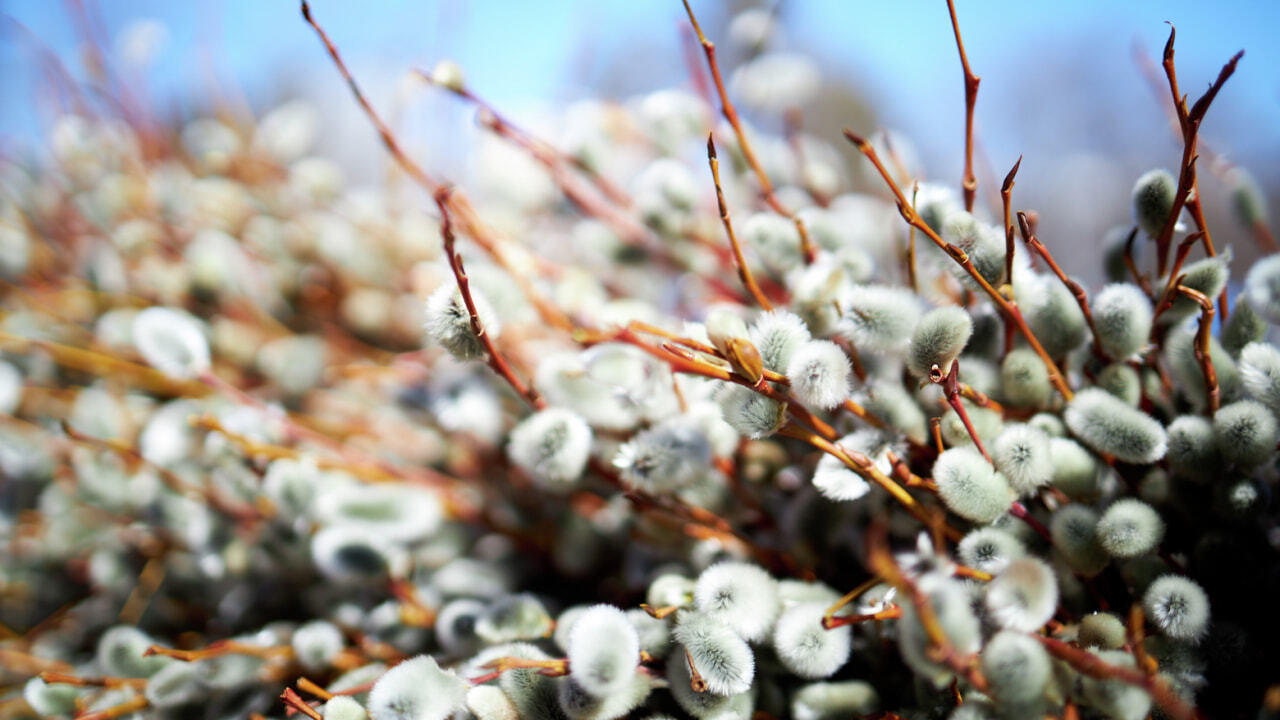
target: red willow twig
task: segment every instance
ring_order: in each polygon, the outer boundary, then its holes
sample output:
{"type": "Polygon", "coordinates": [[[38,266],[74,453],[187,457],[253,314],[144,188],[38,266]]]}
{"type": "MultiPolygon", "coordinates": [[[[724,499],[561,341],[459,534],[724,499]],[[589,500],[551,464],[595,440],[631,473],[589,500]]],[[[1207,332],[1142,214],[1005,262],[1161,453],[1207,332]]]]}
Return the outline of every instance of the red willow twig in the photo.
{"type": "MultiPolygon", "coordinates": [[[[1174,61],[1174,44],[1176,30],[1171,24],[1171,32],[1164,49],[1162,62],[1168,82],[1184,144],[1179,182],[1172,209],[1157,239],[1158,270],[1160,275],[1164,275],[1173,232],[1182,208],[1189,203],[1199,204],[1198,188],[1194,166],[1199,126],[1210,105],[1226,81],[1233,73],[1244,51],[1237,52],[1223,67],[1215,80],[1201,97],[1188,109],[1186,96],[1182,95],[1178,86],[1174,61]],[[1187,194],[1194,191],[1196,196],[1192,199],[1187,194]]],[[[1192,211],[1198,227],[1203,220],[1203,214],[1192,211]]]]}
{"type": "Polygon", "coordinates": [[[633,202],[621,189],[576,159],[567,155],[546,141],[517,126],[502,115],[490,104],[465,87],[454,87],[437,84],[426,71],[415,70],[414,74],[424,82],[443,89],[475,105],[479,111],[478,122],[500,137],[513,143],[546,168],[557,186],[572,203],[586,214],[600,219],[616,230],[623,239],[646,248],[671,260],[669,252],[658,244],[650,232],[634,218],[618,209],[630,207],[633,202]],[[590,181],[599,195],[594,195],[573,175],[566,171],[567,167],[575,168],[590,181]],[[617,207],[601,202],[601,194],[617,207]]]}
{"type": "Polygon", "coordinates": [[[902,572],[888,547],[888,529],[883,521],[875,521],[869,529],[867,535],[867,563],[870,570],[882,577],[910,600],[916,612],[917,619],[928,638],[930,659],[945,665],[958,676],[964,678],[976,691],[988,694],[990,689],[986,679],[978,667],[976,656],[961,654],[950,642],[937,616],[928,599],[911,580],[902,572]]]}
{"type": "Polygon", "coordinates": [[[946,403],[954,410],[979,451],[988,462],[993,461],[983,445],[979,436],[972,424],[966,409],[960,399],[959,366],[959,360],[952,360],[952,365],[950,371],[944,375],[938,365],[933,366],[930,373],[930,381],[942,387],[946,403]]]}
{"type": "Polygon", "coordinates": [[[1100,659],[1095,654],[1054,638],[1033,634],[1034,638],[1041,642],[1050,654],[1066,662],[1077,671],[1092,678],[1122,682],[1145,690],[1156,704],[1175,720],[1195,720],[1198,716],[1196,710],[1185,702],[1169,683],[1159,677],[1146,674],[1143,670],[1110,664],[1100,659]]]}
{"type": "Polygon", "coordinates": [[[1076,281],[1068,276],[1059,266],[1047,248],[1035,235],[1024,212],[1017,213],[1021,235],[1025,243],[1045,262],[1052,272],[1072,294],[1076,301],[1089,328],[1093,339],[1091,345],[1094,355],[1100,359],[1106,359],[1106,355],[1102,350],[1099,343],[1097,330],[1093,315],[1089,306],[1087,294],[1083,287],[1076,281]]]}
{"type": "Polygon", "coordinates": [[[1003,220],[1006,243],[1006,280],[1011,286],[1013,281],[1013,264],[1015,251],[1014,230],[1011,215],[1011,197],[1012,189],[1015,184],[1014,179],[1019,169],[1023,158],[1020,154],[1018,159],[1005,177],[1000,190],[1003,212],[1003,220]]]}
{"type": "Polygon", "coordinates": [[[482,324],[473,298],[470,292],[468,279],[461,258],[455,250],[455,238],[450,217],[447,201],[450,191],[448,187],[440,187],[432,196],[441,214],[441,232],[443,240],[443,248],[455,277],[458,289],[469,315],[472,331],[484,346],[486,353],[486,362],[495,372],[506,380],[514,390],[534,408],[540,410],[547,406],[546,402],[532,385],[527,385],[516,376],[510,366],[499,352],[482,324]]]}
{"type": "MultiPolygon", "coordinates": [[[[976,99],[980,78],[972,72],[963,43],[953,0],[947,0],[948,10],[963,71],[966,109],[965,120],[965,156],[962,183],[964,201],[966,211],[972,212],[976,195],[977,181],[973,168],[973,124],[976,99]]],[[[1008,221],[1006,212],[1006,226],[1008,221]]]]}
{"type": "Polygon", "coordinates": [[[1201,306],[1201,313],[1195,345],[1195,356],[1204,376],[1206,389],[1206,398],[1210,415],[1216,414],[1220,404],[1220,391],[1216,373],[1210,352],[1210,332],[1214,314],[1213,301],[1200,292],[1179,283],[1176,290],[1201,306]]]}
{"type": "Polygon", "coordinates": [[[1166,285],[1161,295],[1157,300],[1154,308],[1151,338],[1152,342],[1156,341],[1160,328],[1157,322],[1161,314],[1171,307],[1175,299],[1178,284],[1182,281],[1181,270],[1192,246],[1203,237],[1203,233],[1197,232],[1190,235],[1179,243],[1166,285]]]}
{"type": "Polygon", "coordinates": [[[757,284],[744,257],[738,240],[734,232],[720,180],[719,165],[712,134],[708,134],[707,145],[708,158],[715,188],[720,217],[728,238],[739,277],[746,289],[760,306],[766,310],[772,310],[773,306],[757,284]]]}
{"type": "Polygon", "coordinates": [[[1045,365],[1048,371],[1050,381],[1062,396],[1069,402],[1074,395],[1063,374],[1030,329],[1018,308],[993,287],[975,268],[965,252],[956,246],[943,240],[918,214],[907,202],[901,190],[882,163],[873,147],[863,138],[846,129],[843,134],[871,161],[894,194],[899,212],[905,221],[922,232],[957,262],[982,289],[1003,313],[1007,320],[1013,323],[1045,365]]]}
{"type": "Polygon", "coordinates": [[[684,7],[704,52],[719,98],[723,115],[732,128],[743,156],[757,178],[761,192],[769,206],[776,212],[792,220],[798,232],[802,251],[807,263],[812,263],[816,256],[816,249],[813,245],[805,225],[800,218],[781,203],[776,196],[772,183],[756,155],[743,129],[736,109],[727,93],[716,57],[716,46],[703,33],[688,0],[683,0],[684,7]]]}
{"type": "MultiPolygon", "coordinates": [[[[527,276],[532,271],[527,262],[513,260],[502,247],[497,237],[481,222],[470,204],[460,192],[449,192],[448,203],[464,231],[508,272],[548,325],[566,331],[572,329],[572,323],[567,316],[540,292],[527,276]]],[[[301,0],[300,5],[304,19],[314,30],[366,116],[374,126],[384,146],[399,166],[419,185],[433,196],[442,186],[406,154],[393,133],[367,99],[328,35],[313,18],[307,0],[301,0]]]]}

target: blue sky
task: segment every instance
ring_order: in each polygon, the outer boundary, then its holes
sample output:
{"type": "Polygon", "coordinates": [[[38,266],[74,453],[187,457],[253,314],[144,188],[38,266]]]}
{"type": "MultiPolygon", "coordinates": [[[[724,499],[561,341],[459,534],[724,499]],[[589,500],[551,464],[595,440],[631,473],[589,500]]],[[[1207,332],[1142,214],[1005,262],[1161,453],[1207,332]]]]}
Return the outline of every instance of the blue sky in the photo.
{"type": "MultiPolygon", "coordinates": [[[[357,68],[389,70],[431,65],[438,57],[455,57],[466,69],[472,85],[503,106],[556,101],[592,92],[601,66],[619,62],[610,54],[619,48],[636,49],[634,83],[656,87],[683,80],[678,33],[683,14],[676,0],[632,2],[540,1],[439,2],[316,0],[312,7],[357,68]]],[[[1222,108],[1245,110],[1255,131],[1241,140],[1249,151],[1274,151],[1280,140],[1280,46],[1271,40],[1280,20],[1280,3],[1131,0],[1062,3],[960,0],[958,11],[974,70],[985,77],[978,116],[993,138],[1017,128],[1017,101],[1041,103],[1018,84],[1030,69],[1078,62],[1121,100],[1135,91],[1134,111],[1152,111],[1153,104],[1128,56],[1135,39],[1156,54],[1167,34],[1166,19],[1181,27],[1178,57],[1187,91],[1198,90],[1235,49],[1246,48],[1246,58],[1222,97],[1222,108]],[[993,105],[1015,104],[1012,113],[998,113],[993,105]]],[[[885,120],[921,134],[947,134],[961,95],[956,56],[943,3],[810,1],[782,3],[791,44],[821,56],[828,75],[851,78],[875,99],[885,120]]],[[[332,83],[334,78],[294,2],[287,0],[236,0],[224,1],[120,0],[90,4],[112,38],[140,17],[164,22],[171,37],[149,76],[154,93],[166,103],[183,102],[206,86],[210,69],[257,100],[282,87],[332,83]]],[[[31,102],[40,77],[32,71],[32,43],[7,20],[0,21],[0,54],[4,68],[2,133],[30,137],[37,131],[41,117],[31,102]]],[[[23,24],[75,71],[78,37],[67,4],[53,0],[3,0],[0,11],[23,24]]],[[[724,14],[719,3],[695,3],[715,33],[724,14]]]]}
{"type": "MultiPolygon", "coordinates": [[[[1198,95],[1233,51],[1243,48],[1247,54],[1204,124],[1203,135],[1213,148],[1251,166],[1275,198],[1280,174],[1280,46],[1273,38],[1280,21],[1280,1],[1208,2],[1201,0],[1087,0],[1059,3],[1019,0],[958,0],[958,13],[973,68],[984,77],[977,110],[981,138],[996,172],[1001,174],[1021,152],[1028,154],[1019,186],[1049,188],[1061,166],[1093,153],[1125,154],[1134,171],[1177,162],[1177,149],[1164,124],[1162,109],[1137,71],[1130,54],[1135,41],[1156,57],[1173,21],[1179,29],[1177,57],[1184,91],[1198,95]]],[[[679,36],[685,18],[678,0],[599,2],[560,0],[462,2],[315,0],[311,6],[380,105],[386,107],[403,72],[449,56],[465,67],[470,85],[514,118],[622,83],[630,92],[659,88],[687,80],[679,36]]],[[[790,46],[815,54],[828,78],[847,82],[871,99],[881,122],[908,132],[936,176],[958,175],[963,100],[959,64],[942,0],[895,2],[792,0],[780,6],[790,46]]],[[[87,3],[110,39],[139,19],[154,18],[167,26],[170,40],[146,77],[155,106],[189,112],[208,93],[211,75],[240,91],[257,107],[282,94],[300,93],[321,101],[343,128],[359,127],[349,101],[315,38],[290,0],[139,0],[87,3]]],[[[50,113],[38,100],[42,81],[32,40],[9,19],[17,20],[79,76],[78,37],[66,3],[49,0],[0,0],[0,59],[2,63],[0,141],[6,149],[32,144],[50,113]]],[[[713,38],[723,37],[725,6],[704,0],[694,3],[713,38]]],[[[415,104],[410,121],[439,110],[440,100],[415,104]]],[[[1029,188],[1028,200],[1045,200],[1029,188]]]]}

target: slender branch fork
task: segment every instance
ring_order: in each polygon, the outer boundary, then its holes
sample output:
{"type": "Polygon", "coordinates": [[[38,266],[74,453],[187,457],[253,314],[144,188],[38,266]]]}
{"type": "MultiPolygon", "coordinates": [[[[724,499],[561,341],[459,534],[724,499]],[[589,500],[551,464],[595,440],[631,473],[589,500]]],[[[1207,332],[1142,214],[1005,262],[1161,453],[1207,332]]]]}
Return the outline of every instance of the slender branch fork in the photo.
{"type": "MultiPolygon", "coordinates": [[[[977,188],[977,180],[973,170],[974,128],[974,113],[980,78],[972,72],[963,43],[953,0],[947,0],[948,9],[964,77],[966,111],[965,116],[965,155],[962,181],[963,195],[966,211],[972,212],[977,188]]],[[[1008,225],[1008,219],[1006,214],[1006,228],[1008,225]]]]}
{"type": "Polygon", "coordinates": [[[546,407],[547,403],[531,385],[527,385],[516,376],[510,366],[498,351],[492,339],[482,324],[473,298],[470,292],[468,277],[463,266],[462,260],[455,250],[455,238],[447,204],[450,188],[442,186],[433,194],[433,198],[441,214],[441,230],[444,251],[454,275],[459,292],[468,312],[472,331],[485,347],[487,357],[486,361],[493,370],[507,381],[515,391],[533,407],[540,410],[546,407]]]}
{"type": "Polygon", "coordinates": [[[776,195],[771,181],[757,157],[742,126],[736,109],[727,93],[716,57],[716,46],[703,33],[688,0],[682,0],[688,17],[702,47],[720,100],[723,115],[732,128],[744,158],[756,176],[761,192],[767,203],[775,212],[792,220],[798,232],[802,251],[808,263],[812,263],[816,256],[816,249],[812,243],[805,224],[796,214],[783,205],[776,195]]]}
{"type": "Polygon", "coordinates": [[[1217,77],[1202,96],[1188,109],[1186,96],[1180,93],[1174,61],[1174,44],[1176,29],[1173,25],[1164,49],[1162,62],[1168,81],[1184,144],[1179,176],[1179,182],[1171,212],[1156,240],[1158,268],[1159,275],[1164,275],[1174,228],[1183,207],[1190,203],[1193,207],[1193,217],[1200,231],[1206,233],[1206,241],[1211,248],[1206,229],[1203,225],[1203,212],[1197,212],[1199,205],[1199,196],[1195,166],[1197,138],[1199,128],[1205,114],[1225,82],[1234,72],[1238,62],[1244,54],[1243,50],[1236,53],[1222,68],[1217,77]]]}
{"type": "Polygon", "coordinates": [[[1041,359],[1048,371],[1050,381],[1067,402],[1075,395],[1067,383],[1064,375],[1055,362],[1048,354],[1028,326],[1018,308],[998,291],[979,273],[963,250],[945,241],[924,221],[907,201],[902,191],[884,166],[875,150],[867,140],[847,129],[843,131],[847,139],[872,162],[895,196],[899,212],[907,223],[918,229],[956,261],[968,273],[1004,314],[1015,326],[1031,348],[1041,359]]]}
{"type": "Polygon", "coordinates": [[[744,286],[759,305],[766,310],[772,310],[773,306],[757,284],[745,260],[738,240],[734,232],[721,184],[719,170],[719,165],[712,134],[708,133],[707,148],[710,169],[713,177],[720,216],[729,241],[739,277],[744,286]]]}

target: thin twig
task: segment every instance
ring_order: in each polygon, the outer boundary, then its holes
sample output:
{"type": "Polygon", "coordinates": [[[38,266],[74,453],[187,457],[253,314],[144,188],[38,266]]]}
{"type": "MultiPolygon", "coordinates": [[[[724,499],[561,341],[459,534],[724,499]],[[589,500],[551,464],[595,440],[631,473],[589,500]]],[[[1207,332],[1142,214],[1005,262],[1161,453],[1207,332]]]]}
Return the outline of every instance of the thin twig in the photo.
{"type": "Polygon", "coordinates": [[[1189,200],[1189,194],[1197,188],[1195,168],[1197,137],[1200,124],[1210,105],[1226,81],[1233,73],[1244,51],[1237,52],[1223,67],[1214,81],[1202,96],[1188,110],[1186,96],[1180,94],[1174,60],[1174,44],[1176,29],[1171,25],[1171,31],[1164,49],[1162,62],[1168,81],[1184,144],[1178,187],[1170,214],[1156,240],[1159,274],[1164,275],[1173,232],[1182,209],[1189,200]]]}
{"type": "Polygon", "coordinates": [[[963,71],[966,109],[965,118],[965,156],[962,183],[965,207],[966,211],[972,212],[976,195],[977,181],[973,168],[973,126],[976,98],[980,80],[971,70],[964,47],[953,0],[947,0],[948,10],[963,71]]]}
{"type": "Polygon", "coordinates": [[[1083,287],[1076,281],[1065,274],[1044,244],[1034,235],[1026,216],[1022,211],[1017,214],[1022,238],[1029,248],[1035,251],[1048,266],[1053,274],[1066,286],[1075,299],[1090,330],[1093,339],[1092,346],[1095,356],[1102,360],[1106,358],[1098,340],[1098,334],[1093,315],[1089,306],[1087,294],[1083,287]]]}
{"type": "MultiPolygon", "coordinates": [[[[794,423],[788,423],[778,433],[808,442],[816,448],[840,460],[846,467],[890,493],[910,514],[927,527],[935,521],[934,516],[899,484],[879,470],[871,460],[864,454],[846,449],[838,443],[824,438],[794,423]]],[[[957,540],[963,535],[953,528],[946,526],[945,531],[950,539],[957,540]]]]}
{"type": "Polygon", "coordinates": [[[720,216],[728,238],[739,278],[747,290],[759,305],[766,310],[772,310],[773,306],[758,286],[745,260],[738,240],[734,232],[720,180],[719,165],[712,134],[708,134],[707,145],[709,164],[713,179],[720,216]]]}
{"type": "Polygon", "coordinates": [[[1048,371],[1050,381],[1066,401],[1070,401],[1074,395],[1061,371],[1027,325],[1019,309],[1002,295],[979,273],[963,250],[952,244],[944,241],[915,211],[907,202],[901,190],[882,164],[873,147],[863,138],[846,129],[844,134],[875,166],[894,194],[899,212],[906,222],[917,228],[961,266],[997,306],[1009,321],[1013,322],[1033,350],[1041,359],[1048,371]]]}
{"type": "Polygon", "coordinates": [[[733,130],[744,158],[756,177],[762,194],[770,207],[776,212],[792,220],[798,232],[802,251],[807,262],[812,263],[816,257],[816,249],[812,243],[805,224],[798,216],[782,204],[776,196],[772,183],[751,146],[736,110],[728,95],[716,57],[716,46],[703,33],[688,0],[683,0],[684,7],[704,52],[719,98],[723,115],[733,130]]]}
{"type": "Polygon", "coordinates": [[[1004,179],[1000,192],[1002,202],[1003,216],[1006,244],[1006,271],[1005,276],[1006,280],[1011,286],[1013,279],[1013,264],[1015,251],[1014,232],[1011,215],[1011,193],[1015,184],[1014,180],[1023,159],[1021,155],[1004,179]]]}
{"type": "Polygon", "coordinates": [[[1204,376],[1206,389],[1206,398],[1211,416],[1217,412],[1220,402],[1220,391],[1217,377],[1210,352],[1210,334],[1214,313],[1213,301],[1202,293],[1179,283],[1177,287],[1178,291],[1201,306],[1201,315],[1195,345],[1195,355],[1204,376]]]}
{"type": "Polygon", "coordinates": [[[505,379],[517,393],[536,409],[540,410],[546,407],[546,402],[532,385],[527,385],[517,377],[510,366],[499,352],[482,323],[469,288],[469,280],[463,266],[462,260],[455,250],[455,237],[452,227],[447,201],[450,192],[447,187],[441,187],[432,195],[441,214],[441,232],[443,240],[443,248],[456,280],[456,284],[469,315],[472,331],[485,347],[487,364],[499,375],[505,379]]]}
{"type": "Polygon", "coordinates": [[[1138,669],[1110,664],[1102,660],[1095,654],[1051,637],[1035,634],[1030,636],[1041,642],[1051,655],[1068,663],[1071,667],[1087,676],[1104,681],[1111,680],[1138,687],[1149,693],[1156,704],[1175,720],[1193,720],[1198,717],[1195,709],[1184,701],[1168,682],[1157,676],[1150,676],[1138,669]]]}

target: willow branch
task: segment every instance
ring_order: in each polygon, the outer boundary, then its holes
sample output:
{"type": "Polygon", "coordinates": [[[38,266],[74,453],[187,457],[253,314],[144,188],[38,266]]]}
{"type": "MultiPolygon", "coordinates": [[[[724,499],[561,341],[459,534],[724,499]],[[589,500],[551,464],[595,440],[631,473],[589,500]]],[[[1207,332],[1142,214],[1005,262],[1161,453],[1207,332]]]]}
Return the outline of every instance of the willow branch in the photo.
{"type": "Polygon", "coordinates": [[[980,287],[1010,321],[1014,323],[1031,348],[1041,359],[1048,371],[1050,381],[1064,398],[1070,401],[1074,394],[1068,385],[1062,372],[1027,325],[1019,310],[987,281],[976,269],[964,251],[952,244],[945,242],[915,211],[907,202],[901,190],[883,165],[874,149],[865,139],[846,129],[843,134],[871,161],[894,194],[899,212],[905,221],[922,232],[941,249],[953,258],[980,287]]]}
{"type": "Polygon", "coordinates": [[[1055,275],[1071,293],[1075,299],[1090,330],[1093,341],[1091,345],[1095,356],[1104,359],[1105,355],[1100,346],[1095,321],[1089,306],[1087,294],[1083,287],[1076,281],[1068,276],[1060,267],[1047,248],[1034,234],[1024,212],[1017,213],[1021,235],[1028,247],[1036,252],[1055,275]]]}
{"type": "Polygon", "coordinates": [[[744,158],[756,177],[763,196],[770,207],[776,212],[792,220],[798,232],[802,251],[807,262],[813,262],[816,256],[816,250],[812,243],[805,225],[800,218],[782,204],[776,196],[772,183],[756,155],[743,128],[736,109],[728,95],[716,57],[716,46],[703,33],[688,0],[683,0],[684,7],[704,52],[719,98],[723,115],[733,130],[744,158]]]}
{"type": "Polygon", "coordinates": [[[965,156],[962,182],[964,202],[966,211],[972,212],[976,195],[977,181],[973,168],[973,124],[977,93],[981,77],[974,74],[970,67],[964,47],[953,0],[947,0],[948,10],[963,71],[966,109],[965,118],[965,156]]]}
{"type": "Polygon", "coordinates": [[[719,165],[712,135],[708,133],[707,146],[708,158],[715,188],[720,217],[728,238],[739,278],[747,290],[759,305],[766,310],[772,310],[773,306],[757,284],[744,257],[738,240],[734,232],[720,180],[719,165]]]}
{"type": "Polygon", "coordinates": [[[1005,276],[1008,283],[1012,284],[1013,272],[1013,263],[1015,251],[1014,231],[1011,215],[1011,197],[1012,189],[1015,184],[1014,179],[1019,169],[1023,158],[1020,156],[1004,179],[1000,192],[1002,202],[1006,247],[1006,271],[1005,276]]]}
{"type": "MultiPolygon", "coordinates": [[[[1164,49],[1162,60],[1184,145],[1179,183],[1173,206],[1157,240],[1158,268],[1159,274],[1164,275],[1173,232],[1182,208],[1189,202],[1189,194],[1196,190],[1197,184],[1194,166],[1198,131],[1204,115],[1227,79],[1234,73],[1237,63],[1243,55],[1243,50],[1239,51],[1223,66],[1215,80],[1201,97],[1188,110],[1186,97],[1179,90],[1174,59],[1174,43],[1177,31],[1171,24],[1171,32],[1164,49]]],[[[1198,203],[1198,191],[1194,198],[1198,203]]]]}
{"type": "Polygon", "coordinates": [[[1217,412],[1220,404],[1220,391],[1216,373],[1210,352],[1210,334],[1214,313],[1213,301],[1202,293],[1179,283],[1176,290],[1201,306],[1201,315],[1195,345],[1195,355],[1204,376],[1206,389],[1206,398],[1211,416],[1217,412]]]}
{"type": "Polygon", "coordinates": [[[1187,704],[1167,682],[1157,676],[1151,676],[1139,669],[1115,665],[1103,661],[1095,654],[1056,639],[1041,635],[1030,635],[1042,643],[1051,655],[1064,661],[1080,673],[1099,680],[1113,680],[1141,688],[1150,694],[1154,702],[1175,720],[1194,720],[1198,717],[1194,708],[1187,704]]]}
{"type": "Polygon", "coordinates": [[[475,303],[469,288],[469,280],[460,257],[455,250],[455,239],[447,203],[450,190],[446,187],[441,187],[432,195],[441,213],[441,232],[443,240],[443,248],[456,280],[456,284],[469,315],[472,332],[482,343],[486,351],[486,360],[491,369],[506,380],[517,393],[536,409],[540,410],[546,407],[547,403],[533,387],[520,380],[498,350],[481,322],[475,303]]]}

